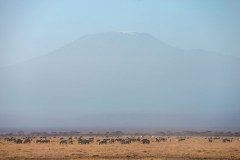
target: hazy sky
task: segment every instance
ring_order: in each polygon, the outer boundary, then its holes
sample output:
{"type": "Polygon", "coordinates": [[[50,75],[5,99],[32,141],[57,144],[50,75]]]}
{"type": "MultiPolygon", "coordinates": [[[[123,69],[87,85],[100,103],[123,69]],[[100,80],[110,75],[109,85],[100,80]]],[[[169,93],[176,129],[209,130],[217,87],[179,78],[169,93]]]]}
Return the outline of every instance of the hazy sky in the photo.
{"type": "Polygon", "coordinates": [[[213,51],[228,55],[240,56],[240,34],[239,30],[240,26],[240,2],[237,0],[201,0],[197,1],[189,0],[150,0],[100,0],[61,0],[43,0],[39,1],[25,0],[0,0],[0,66],[8,65],[43,54],[46,54],[58,48],[63,46],[84,35],[89,33],[93,33],[113,31],[127,31],[146,32],[151,34],[160,40],[177,47],[188,49],[200,49],[213,51]]]}
{"type": "Polygon", "coordinates": [[[0,0],[0,68],[0,91],[0,127],[77,127],[81,126],[90,127],[146,127],[159,128],[163,127],[176,128],[215,129],[240,129],[238,122],[240,121],[240,57],[240,1],[234,0],[119,0],[22,0],[0,0]],[[45,54],[47,55],[29,61],[25,60],[45,54]],[[8,67],[4,67],[18,62],[22,63],[8,67]]]}

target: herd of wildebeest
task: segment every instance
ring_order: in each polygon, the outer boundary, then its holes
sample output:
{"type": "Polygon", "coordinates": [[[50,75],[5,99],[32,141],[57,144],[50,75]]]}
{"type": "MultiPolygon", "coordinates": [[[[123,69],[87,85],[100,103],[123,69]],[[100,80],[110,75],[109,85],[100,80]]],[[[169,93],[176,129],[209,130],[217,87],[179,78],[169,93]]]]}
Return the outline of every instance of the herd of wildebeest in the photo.
{"type": "MultiPolygon", "coordinates": [[[[178,142],[185,141],[189,139],[191,139],[191,137],[169,137],[149,136],[123,136],[103,136],[85,137],[81,136],[77,137],[78,136],[72,137],[74,136],[64,137],[49,137],[45,136],[43,137],[7,137],[3,139],[4,141],[12,143],[20,144],[41,143],[50,143],[69,144],[77,143],[80,144],[88,144],[95,143],[100,145],[105,144],[111,144],[116,143],[125,144],[129,144],[133,142],[138,142],[142,144],[146,144],[163,142],[172,141],[174,140],[178,142]]],[[[240,141],[240,139],[231,137],[203,137],[205,138],[207,142],[211,143],[215,141],[219,141],[224,143],[227,142],[232,142],[235,140],[240,141]]]]}

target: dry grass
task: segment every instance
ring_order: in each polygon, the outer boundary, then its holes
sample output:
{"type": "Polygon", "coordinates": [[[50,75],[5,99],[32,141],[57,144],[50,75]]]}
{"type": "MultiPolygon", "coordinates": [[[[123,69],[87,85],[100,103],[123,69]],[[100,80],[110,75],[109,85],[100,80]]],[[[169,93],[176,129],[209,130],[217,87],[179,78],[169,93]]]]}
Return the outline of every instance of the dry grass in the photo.
{"type": "Polygon", "coordinates": [[[138,142],[134,142],[130,144],[121,144],[117,142],[114,144],[108,144],[100,145],[96,142],[92,144],[83,145],[77,143],[76,139],[73,144],[59,144],[59,139],[52,139],[50,144],[36,144],[34,141],[30,144],[16,144],[0,140],[0,159],[240,159],[240,140],[235,140],[229,143],[224,143],[220,140],[217,140],[210,144],[206,139],[202,138],[191,138],[181,142],[177,142],[173,136],[169,141],[165,142],[152,142],[149,144],[141,144],[138,142]]]}

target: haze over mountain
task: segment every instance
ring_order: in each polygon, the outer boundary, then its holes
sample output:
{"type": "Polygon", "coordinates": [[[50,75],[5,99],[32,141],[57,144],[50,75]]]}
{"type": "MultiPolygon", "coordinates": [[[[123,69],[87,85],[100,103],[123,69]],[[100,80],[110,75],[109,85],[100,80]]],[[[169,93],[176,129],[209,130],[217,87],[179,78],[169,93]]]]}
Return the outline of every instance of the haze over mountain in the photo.
{"type": "Polygon", "coordinates": [[[173,47],[162,42],[149,34],[139,33],[108,32],[103,33],[87,35],[49,54],[19,64],[4,68],[0,70],[0,100],[1,104],[0,121],[0,127],[60,127],[133,128],[179,128],[202,129],[240,129],[239,123],[240,105],[240,59],[235,57],[229,57],[218,54],[200,50],[185,50],[173,47]]]}

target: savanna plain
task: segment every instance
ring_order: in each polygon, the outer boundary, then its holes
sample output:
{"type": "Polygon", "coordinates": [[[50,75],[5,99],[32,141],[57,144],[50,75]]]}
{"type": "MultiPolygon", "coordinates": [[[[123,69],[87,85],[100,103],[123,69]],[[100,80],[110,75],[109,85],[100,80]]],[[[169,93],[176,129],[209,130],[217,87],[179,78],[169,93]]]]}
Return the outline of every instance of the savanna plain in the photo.
{"type": "MultiPolygon", "coordinates": [[[[29,143],[21,143],[19,144],[15,142],[9,141],[9,139],[3,138],[0,139],[0,159],[76,159],[117,159],[121,160],[126,159],[141,159],[154,160],[167,159],[171,160],[180,159],[230,159],[240,159],[240,137],[229,138],[218,138],[214,139],[207,137],[187,137],[182,138],[176,137],[168,137],[164,138],[154,137],[142,137],[140,138],[149,140],[149,144],[138,140],[123,144],[123,140],[125,140],[129,137],[109,137],[107,138],[95,136],[96,137],[43,137],[33,137],[29,143]],[[38,143],[42,140],[49,140],[48,143],[38,143]],[[83,144],[79,142],[87,142],[91,139],[90,143],[83,144]],[[115,139],[121,139],[118,141],[115,139]],[[227,141],[223,140],[227,139],[227,141]]],[[[20,139],[23,137],[17,137],[20,139]]]]}

